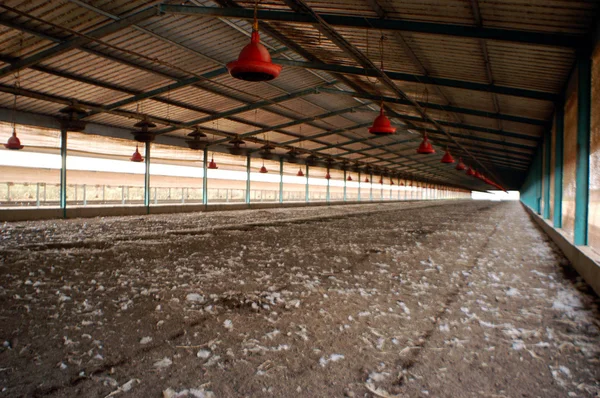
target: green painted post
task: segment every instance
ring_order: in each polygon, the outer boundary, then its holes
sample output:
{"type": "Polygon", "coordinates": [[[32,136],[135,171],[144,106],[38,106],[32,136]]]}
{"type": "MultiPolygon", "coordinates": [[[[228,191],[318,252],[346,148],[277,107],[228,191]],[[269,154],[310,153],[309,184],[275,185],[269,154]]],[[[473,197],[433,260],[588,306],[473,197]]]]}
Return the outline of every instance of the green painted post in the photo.
{"type": "Polygon", "coordinates": [[[544,137],[544,164],[545,166],[543,171],[544,187],[544,202],[543,217],[546,219],[550,219],[550,177],[551,169],[550,165],[551,161],[551,132],[547,132],[544,137]]]}
{"type": "Polygon", "coordinates": [[[150,163],[151,143],[146,141],[145,146],[145,165],[144,188],[144,205],[146,208],[146,213],[149,214],[150,212],[150,163]]]}
{"type": "Polygon", "coordinates": [[[208,194],[207,190],[208,186],[208,174],[207,176],[208,168],[208,149],[204,147],[203,154],[203,182],[202,201],[203,205],[207,206],[208,202],[208,194]]]}
{"type": "Polygon", "coordinates": [[[280,158],[280,162],[279,173],[280,177],[279,192],[279,203],[283,203],[283,160],[284,159],[280,158]]]}
{"type": "Polygon", "coordinates": [[[305,175],[306,179],[305,192],[305,202],[308,203],[309,201],[309,166],[310,165],[306,164],[306,171],[305,175]]]}
{"type": "Polygon", "coordinates": [[[246,189],[245,202],[246,204],[250,204],[250,191],[251,185],[250,181],[251,165],[251,159],[250,155],[247,155],[246,160],[246,189]]]}
{"type": "Polygon", "coordinates": [[[369,192],[370,198],[371,203],[373,200],[373,173],[370,173],[370,194],[369,192]]]}
{"type": "Polygon", "coordinates": [[[588,245],[588,215],[589,193],[589,168],[591,113],[590,103],[591,101],[591,59],[589,54],[580,54],[577,59],[578,97],[577,140],[576,179],[575,216],[574,235],[574,245],[588,245]]]}
{"type": "Polygon", "coordinates": [[[562,228],[562,204],[563,182],[563,152],[564,130],[564,102],[560,102],[556,105],[557,109],[555,119],[556,126],[555,127],[555,172],[554,215],[553,226],[556,228],[562,228]]]}
{"type": "Polygon", "coordinates": [[[63,218],[67,218],[67,130],[63,127],[61,130],[61,144],[60,151],[61,159],[60,182],[60,207],[62,210],[63,218]]]}

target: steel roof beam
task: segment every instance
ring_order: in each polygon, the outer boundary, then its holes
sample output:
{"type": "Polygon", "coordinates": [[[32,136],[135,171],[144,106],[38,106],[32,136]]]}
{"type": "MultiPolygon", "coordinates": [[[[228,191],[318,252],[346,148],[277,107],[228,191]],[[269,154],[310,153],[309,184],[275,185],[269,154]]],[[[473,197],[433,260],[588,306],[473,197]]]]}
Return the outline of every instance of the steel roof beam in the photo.
{"type": "MultiPolygon", "coordinates": [[[[584,47],[588,41],[584,36],[507,29],[436,23],[391,19],[370,18],[363,16],[356,16],[332,14],[318,14],[329,25],[340,27],[384,30],[404,32],[421,33],[459,37],[513,42],[526,44],[578,48],[584,47]]],[[[206,7],[167,4],[160,5],[161,12],[173,14],[242,19],[252,20],[255,12],[251,9],[206,7]]],[[[300,23],[310,24],[314,23],[312,16],[304,13],[274,10],[258,9],[258,20],[265,21],[300,23]]]]}
{"type": "Polygon", "coordinates": [[[101,27],[84,34],[86,36],[78,36],[71,39],[22,59],[15,63],[0,69],[0,78],[4,77],[10,74],[31,66],[50,58],[55,57],[72,49],[80,47],[93,41],[93,38],[99,38],[119,31],[139,22],[157,15],[158,9],[156,6],[151,6],[129,16],[123,18],[118,21],[112,22],[101,27]]]}
{"type": "MultiPolygon", "coordinates": [[[[391,80],[419,83],[438,86],[455,88],[513,96],[554,102],[560,98],[558,94],[547,92],[510,87],[500,86],[493,84],[488,84],[457,80],[433,77],[426,75],[419,75],[397,72],[385,71],[385,73],[391,80]]],[[[300,61],[277,58],[272,61],[281,65],[300,68],[324,71],[349,75],[365,76],[374,77],[378,76],[378,71],[357,67],[342,65],[333,65],[321,63],[300,61]]]]}
{"type": "MultiPolygon", "coordinates": [[[[447,105],[442,105],[434,103],[428,103],[420,101],[416,101],[420,106],[426,109],[433,109],[446,112],[451,112],[483,117],[520,123],[548,127],[548,121],[544,120],[511,115],[502,114],[447,105]]],[[[350,96],[357,98],[368,99],[372,101],[383,101],[387,103],[392,103],[409,106],[414,106],[409,100],[393,97],[382,96],[371,94],[325,88],[319,91],[333,94],[350,96]]]]}

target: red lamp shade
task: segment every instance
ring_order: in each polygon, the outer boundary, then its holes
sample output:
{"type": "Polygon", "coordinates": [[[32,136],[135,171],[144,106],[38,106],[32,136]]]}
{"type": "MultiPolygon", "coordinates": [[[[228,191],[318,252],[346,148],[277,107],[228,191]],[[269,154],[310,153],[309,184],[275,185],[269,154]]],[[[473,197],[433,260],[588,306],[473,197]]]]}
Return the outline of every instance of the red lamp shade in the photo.
{"type": "Polygon", "coordinates": [[[226,65],[228,70],[232,77],[242,80],[255,82],[272,80],[279,76],[282,66],[272,63],[270,54],[264,45],[260,44],[260,38],[258,30],[253,28],[251,37],[251,41],[240,53],[238,60],[230,62],[226,65]]]}
{"type": "Polygon", "coordinates": [[[264,173],[262,174],[268,173],[268,171],[266,167],[265,167],[263,163],[263,166],[260,168],[259,173],[264,173]]]}
{"type": "Polygon", "coordinates": [[[392,126],[390,121],[384,113],[383,105],[380,109],[380,113],[374,121],[373,125],[368,130],[370,134],[377,135],[384,135],[395,134],[396,128],[392,126]]]}
{"type": "Polygon", "coordinates": [[[474,176],[475,174],[475,173],[472,168],[469,167],[466,172],[466,175],[470,176],[474,176]]]}
{"type": "Polygon", "coordinates": [[[329,180],[330,178],[331,180],[331,176],[329,172],[329,171],[328,171],[325,176],[325,179],[329,180]]]}
{"type": "Polygon", "coordinates": [[[352,181],[352,177],[350,175],[347,177],[347,181],[352,181]]]}
{"type": "Polygon", "coordinates": [[[369,183],[370,182],[368,177],[366,177],[364,182],[367,183],[369,183]]]}
{"type": "Polygon", "coordinates": [[[304,177],[304,174],[300,168],[299,169],[297,175],[299,177],[304,177]]]}
{"type": "Polygon", "coordinates": [[[136,144],[135,149],[135,151],[131,157],[128,159],[131,160],[133,162],[139,163],[144,161],[144,157],[143,159],[141,152],[140,154],[140,150],[136,144]]]}
{"type": "Polygon", "coordinates": [[[390,185],[394,185],[394,184],[393,180],[390,180],[390,185]]]}
{"type": "Polygon", "coordinates": [[[463,163],[462,158],[459,158],[459,161],[457,165],[456,166],[456,170],[461,171],[465,170],[466,168],[465,164],[463,163]]]}
{"type": "Polygon", "coordinates": [[[15,150],[19,150],[24,148],[19,139],[17,136],[15,131],[13,131],[12,135],[4,145],[6,149],[15,150]]]}
{"type": "Polygon", "coordinates": [[[448,149],[447,149],[441,160],[441,163],[451,164],[454,163],[454,159],[450,153],[448,149]]]}
{"type": "Polygon", "coordinates": [[[215,161],[214,162],[214,158],[211,157],[211,161],[209,162],[208,169],[218,169],[218,167],[215,161]]]}
{"type": "Polygon", "coordinates": [[[435,153],[435,149],[432,146],[426,134],[425,134],[423,139],[417,151],[418,154],[431,154],[435,153]]]}
{"type": "Polygon", "coordinates": [[[383,184],[383,178],[380,178],[380,179],[379,183],[382,184],[383,184]]]}

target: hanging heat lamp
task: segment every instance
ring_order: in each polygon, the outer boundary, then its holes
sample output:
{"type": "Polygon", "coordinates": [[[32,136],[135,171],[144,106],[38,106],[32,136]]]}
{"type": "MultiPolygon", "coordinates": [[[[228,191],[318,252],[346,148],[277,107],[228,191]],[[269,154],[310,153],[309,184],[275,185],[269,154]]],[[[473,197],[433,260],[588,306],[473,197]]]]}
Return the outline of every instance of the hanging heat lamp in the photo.
{"type": "Polygon", "coordinates": [[[368,130],[370,134],[376,135],[380,136],[393,134],[396,132],[396,128],[392,126],[390,121],[384,113],[383,101],[380,108],[380,114],[375,119],[372,126],[368,130]]]}
{"type": "MultiPolygon", "coordinates": [[[[372,126],[368,130],[370,134],[381,136],[393,134],[396,132],[396,128],[392,126],[390,121],[384,112],[384,104],[381,100],[380,109],[380,114],[375,119],[372,126]]],[[[385,37],[382,35],[380,39],[379,47],[380,53],[380,69],[382,74],[385,74],[383,60],[384,62],[384,53],[383,44],[385,37]]]]}
{"type": "Polygon", "coordinates": [[[297,158],[298,154],[298,151],[295,149],[297,148],[292,148],[287,152],[288,162],[291,163],[296,163],[298,162],[297,158]]]}
{"type": "Polygon", "coordinates": [[[417,151],[418,154],[431,154],[435,153],[435,149],[433,148],[431,143],[428,139],[427,133],[424,133],[423,139],[417,151]]]}
{"type": "Polygon", "coordinates": [[[305,163],[310,166],[312,166],[316,165],[319,159],[319,157],[313,154],[311,154],[305,159],[305,163]]]}
{"type": "Polygon", "coordinates": [[[196,126],[192,132],[187,135],[191,139],[187,139],[186,142],[189,148],[193,150],[202,150],[208,145],[208,141],[206,139],[206,134],[204,133],[196,126]]]}
{"type": "Polygon", "coordinates": [[[16,130],[17,129],[13,128],[13,132],[11,136],[8,140],[6,144],[4,144],[5,148],[7,149],[14,150],[19,150],[24,148],[16,134],[16,130]]]}
{"type": "Polygon", "coordinates": [[[263,161],[261,169],[260,167],[259,173],[265,174],[269,172],[268,171],[264,164],[264,159],[263,161]]]}
{"type": "Polygon", "coordinates": [[[466,175],[470,176],[474,176],[475,174],[475,173],[471,167],[469,167],[466,172],[466,175]]]}
{"type": "Polygon", "coordinates": [[[465,170],[466,168],[465,164],[463,163],[462,158],[459,158],[459,161],[457,165],[456,166],[456,170],[461,171],[465,170]]]}
{"type": "Polygon", "coordinates": [[[211,160],[208,165],[208,169],[218,169],[218,167],[215,161],[214,160],[214,154],[211,154],[211,160]]]}
{"type": "Polygon", "coordinates": [[[243,48],[236,61],[229,62],[226,66],[232,77],[242,80],[256,82],[272,80],[279,76],[282,66],[272,63],[271,57],[266,47],[260,43],[260,37],[258,27],[258,20],[257,16],[258,0],[255,2],[254,17],[254,21],[252,27],[251,42],[243,48]]]}
{"type": "Polygon", "coordinates": [[[274,156],[273,152],[271,151],[276,148],[268,143],[267,143],[260,148],[260,157],[263,159],[272,159],[274,156]]]}
{"type": "Polygon", "coordinates": [[[233,155],[239,156],[245,154],[246,150],[240,146],[245,145],[245,141],[236,136],[235,138],[228,142],[233,146],[228,148],[228,151],[233,155]]]}
{"type": "Polygon", "coordinates": [[[454,163],[454,160],[447,147],[445,153],[443,156],[441,160],[441,163],[450,164],[454,163]]]}
{"type": "Polygon", "coordinates": [[[130,161],[135,162],[143,162],[144,160],[144,159],[139,151],[139,149],[138,145],[136,145],[136,149],[132,156],[131,155],[130,161]]]}
{"type": "Polygon", "coordinates": [[[301,168],[299,168],[297,175],[296,173],[297,177],[304,177],[304,174],[301,168]]]}
{"type": "Polygon", "coordinates": [[[6,149],[13,150],[19,150],[24,148],[16,134],[16,112],[17,100],[17,96],[15,93],[13,104],[13,113],[12,117],[13,119],[12,123],[13,131],[7,142],[4,146],[6,149]]]}

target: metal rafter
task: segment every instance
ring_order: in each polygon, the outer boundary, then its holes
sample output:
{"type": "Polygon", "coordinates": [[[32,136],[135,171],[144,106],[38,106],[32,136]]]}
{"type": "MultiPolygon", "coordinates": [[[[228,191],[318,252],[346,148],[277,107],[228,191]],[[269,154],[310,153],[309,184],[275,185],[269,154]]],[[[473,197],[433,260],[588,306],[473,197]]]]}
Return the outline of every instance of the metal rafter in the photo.
{"type": "MultiPolygon", "coordinates": [[[[473,26],[459,25],[401,20],[396,20],[334,14],[320,14],[323,21],[330,25],[341,27],[384,30],[404,32],[422,33],[451,36],[494,40],[537,45],[554,46],[570,48],[583,48],[589,41],[583,36],[577,35],[537,32],[495,28],[484,28],[473,26]]],[[[253,10],[241,8],[223,8],[168,4],[164,4],[160,6],[162,12],[173,14],[242,19],[253,19],[253,10]]],[[[312,16],[309,12],[294,12],[275,10],[258,10],[258,18],[263,21],[300,23],[311,24],[315,22],[312,16]]]]}

